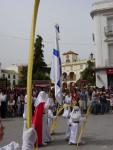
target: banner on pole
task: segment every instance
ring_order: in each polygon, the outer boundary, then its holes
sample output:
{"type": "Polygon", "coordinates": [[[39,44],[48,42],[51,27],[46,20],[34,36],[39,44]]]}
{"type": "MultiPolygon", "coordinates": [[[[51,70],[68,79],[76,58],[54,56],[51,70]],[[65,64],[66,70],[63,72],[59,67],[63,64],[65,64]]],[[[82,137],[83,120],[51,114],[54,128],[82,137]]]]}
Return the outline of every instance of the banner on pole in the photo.
{"type": "Polygon", "coordinates": [[[62,92],[61,87],[61,75],[62,77],[61,64],[60,54],[59,50],[53,49],[52,57],[51,68],[50,77],[53,82],[54,80],[55,86],[55,97],[59,104],[62,104],[62,95],[61,90],[62,92]]]}

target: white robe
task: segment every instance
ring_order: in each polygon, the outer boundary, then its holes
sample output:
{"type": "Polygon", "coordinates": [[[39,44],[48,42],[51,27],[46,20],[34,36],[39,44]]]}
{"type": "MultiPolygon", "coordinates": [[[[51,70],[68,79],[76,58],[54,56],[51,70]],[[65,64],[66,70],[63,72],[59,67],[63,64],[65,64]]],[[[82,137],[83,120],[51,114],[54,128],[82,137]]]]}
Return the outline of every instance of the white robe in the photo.
{"type": "Polygon", "coordinates": [[[69,120],[68,118],[67,123],[67,127],[66,128],[65,139],[68,140],[69,140],[71,131],[70,128],[69,124],[70,126],[69,120]]]}
{"type": "Polygon", "coordinates": [[[70,132],[69,143],[76,144],[77,144],[77,141],[79,129],[79,125],[81,118],[81,114],[80,110],[79,110],[75,112],[74,113],[74,109],[70,114],[70,121],[69,119],[70,127],[70,132]]]}
{"type": "Polygon", "coordinates": [[[70,134],[69,143],[71,143],[76,144],[77,142],[78,135],[79,129],[79,123],[71,123],[70,130],[70,134]]]}
{"type": "Polygon", "coordinates": [[[49,100],[49,98],[48,98],[45,104],[44,108],[43,121],[43,129],[42,133],[43,131],[42,136],[42,142],[45,143],[51,142],[51,136],[48,123],[48,109],[50,105],[49,100]]]}
{"type": "Polygon", "coordinates": [[[64,101],[64,105],[67,105],[67,107],[64,108],[64,111],[62,115],[63,117],[68,118],[70,111],[70,107],[68,105],[72,104],[71,103],[71,99],[73,99],[69,96],[67,94],[64,101]]]}
{"type": "Polygon", "coordinates": [[[42,138],[42,142],[44,143],[48,142],[47,143],[51,141],[51,137],[48,125],[48,114],[46,113],[44,114],[43,115],[43,125],[42,138]]]}
{"type": "Polygon", "coordinates": [[[51,109],[48,109],[48,125],[49,131],[50,131],[52,123],[53,123],[53,117],[54,119],[53,113],[51,109]]]}
{"type": "Polygon", "coordinates": [[[12,142],[9,144],[1,148],[0,149],[1,150],[20,150],[19,144],[13,141],[14,142],[12,142]]]}

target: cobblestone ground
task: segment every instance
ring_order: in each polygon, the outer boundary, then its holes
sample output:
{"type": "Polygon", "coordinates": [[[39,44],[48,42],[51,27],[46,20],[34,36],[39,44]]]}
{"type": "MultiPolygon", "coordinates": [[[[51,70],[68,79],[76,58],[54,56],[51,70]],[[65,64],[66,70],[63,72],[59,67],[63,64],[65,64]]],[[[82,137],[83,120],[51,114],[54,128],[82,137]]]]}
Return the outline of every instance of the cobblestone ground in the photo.
{"type": "MultiPolygon", "coordinates": [[[[87,125],[83,139],[85,142],[85,144],[79,146],[78,150],[112,150],[113,148],[113,114],[106,114],[104,115],[90,115],[89,119],[88,120],[87,125]]],[[[4,139],[1,143],[0,146],[2,146],[12,141],[15,141],[20,143],[21,146],[22,137],[23,119],[21,118],[14,118],[12,119],[4,119],[3,121],[6,129],[5,130],[5,134],[4,139]]],[[[56,133],[56,134],[52,136],[52,143],[51,143],[47,146],[39,148],[39,149],[46,150],[77,150],[76,146],[74,145],[68,145],[68,142],[65,141],[64,138],[66,123],[65,119],[61,118],[60,118],[58,122],[56,133]]]]}

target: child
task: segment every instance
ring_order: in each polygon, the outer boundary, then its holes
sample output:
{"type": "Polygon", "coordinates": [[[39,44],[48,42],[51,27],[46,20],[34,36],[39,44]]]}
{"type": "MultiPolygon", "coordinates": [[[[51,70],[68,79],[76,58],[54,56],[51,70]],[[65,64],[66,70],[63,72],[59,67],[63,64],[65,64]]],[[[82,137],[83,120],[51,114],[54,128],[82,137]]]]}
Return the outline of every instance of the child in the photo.
{"type": "Polygon", "coordinates": [[[77,106],[75,106],[70,114],[70,118],[69,122],[70,124],[70,131],[69,144],[77,144],[77,139],[79,130],[79,126],[80,120],[82,116],[81,115],[80,108],[77,106]]]}

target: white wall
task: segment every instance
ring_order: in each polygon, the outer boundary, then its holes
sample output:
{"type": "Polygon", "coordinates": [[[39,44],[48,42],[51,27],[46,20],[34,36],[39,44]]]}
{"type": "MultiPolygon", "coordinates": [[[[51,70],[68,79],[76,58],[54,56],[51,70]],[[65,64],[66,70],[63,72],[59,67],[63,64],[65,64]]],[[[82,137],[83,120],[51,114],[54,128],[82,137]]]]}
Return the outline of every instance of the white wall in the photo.
{"type": "Polygon", "coordinates": [[[103,86],[105,86],[105,88],[108,88],[108,86],[107,82],[108,84],[106,71],[98,71],[96,74],[96,86],[100,88],[103,86]]]}
{"type": "Polygon", "coordinates": [[[7,73],[2,73],[2,78],[3,76],[3,74],[5,74],[5,78],[7,78],[7,79],[10,83],[12,89],[13,85],[13,81],[15,80],[15,85],[19,84],[18,83],[18,75],[16,74],[9,74],[10,76],[10,78],[8,78],[8,74],[7,73]],[[13,75],[15,75],[15,79],[14,80],[13,75]]]}
{"type": "Polygon", "coordinates": [[[95,16],[94,15],[93,21],[94,19],[94,34],[95,38],[94,45],[95,53],[96,63],[96,67],[102,67],[106,66],[106,60],[107,60],[109,59],[108,54],[108,44],[109,43],[105,42],[106,38],[104,30],[104,27],[108,26],[107,25],[107,20],[106,16],[102,15],[103,14],[99,14],[95,16]]]}
{"type": "MultiPolygon", "coordinates": [[[[110,57],[112,58],[113,56],[110,56],[112,55],[113,55],[112,52],[111,53],[109,51],[110,47],[109,48],[109,43],[113,43],[113,38],[112,36],[112,41],[110,37],[106,37],[104,28],[107,26],[108,26],[108,18],[112,16],[113,16],[113,0],[95,0],[95,3],[93,3],[92,8],[91,15],[93,19],[94,29],[93,34],[94,32],[95,39],[94,44],[95,54],[96,64],[96,68],[98,68],[98,70],[96,72],[96,85],[101,88],[103,86],[108,87],[107,75],[106,71],[106,67],[110,67],[109,64],[109,59],[110,57]],[[99,68],[103,68],[103,72],[102,70],[99,70],[99,68]],[[110,54],[109,56],[109,52],[110,54]]],[[[112,24],[111,20],[110,23],[112,24]]]]}
{"type": "Polygon", "coordinates": [[[2,77],[1,72],[1,62],[0,65],[0,79],[2,77]]]}

